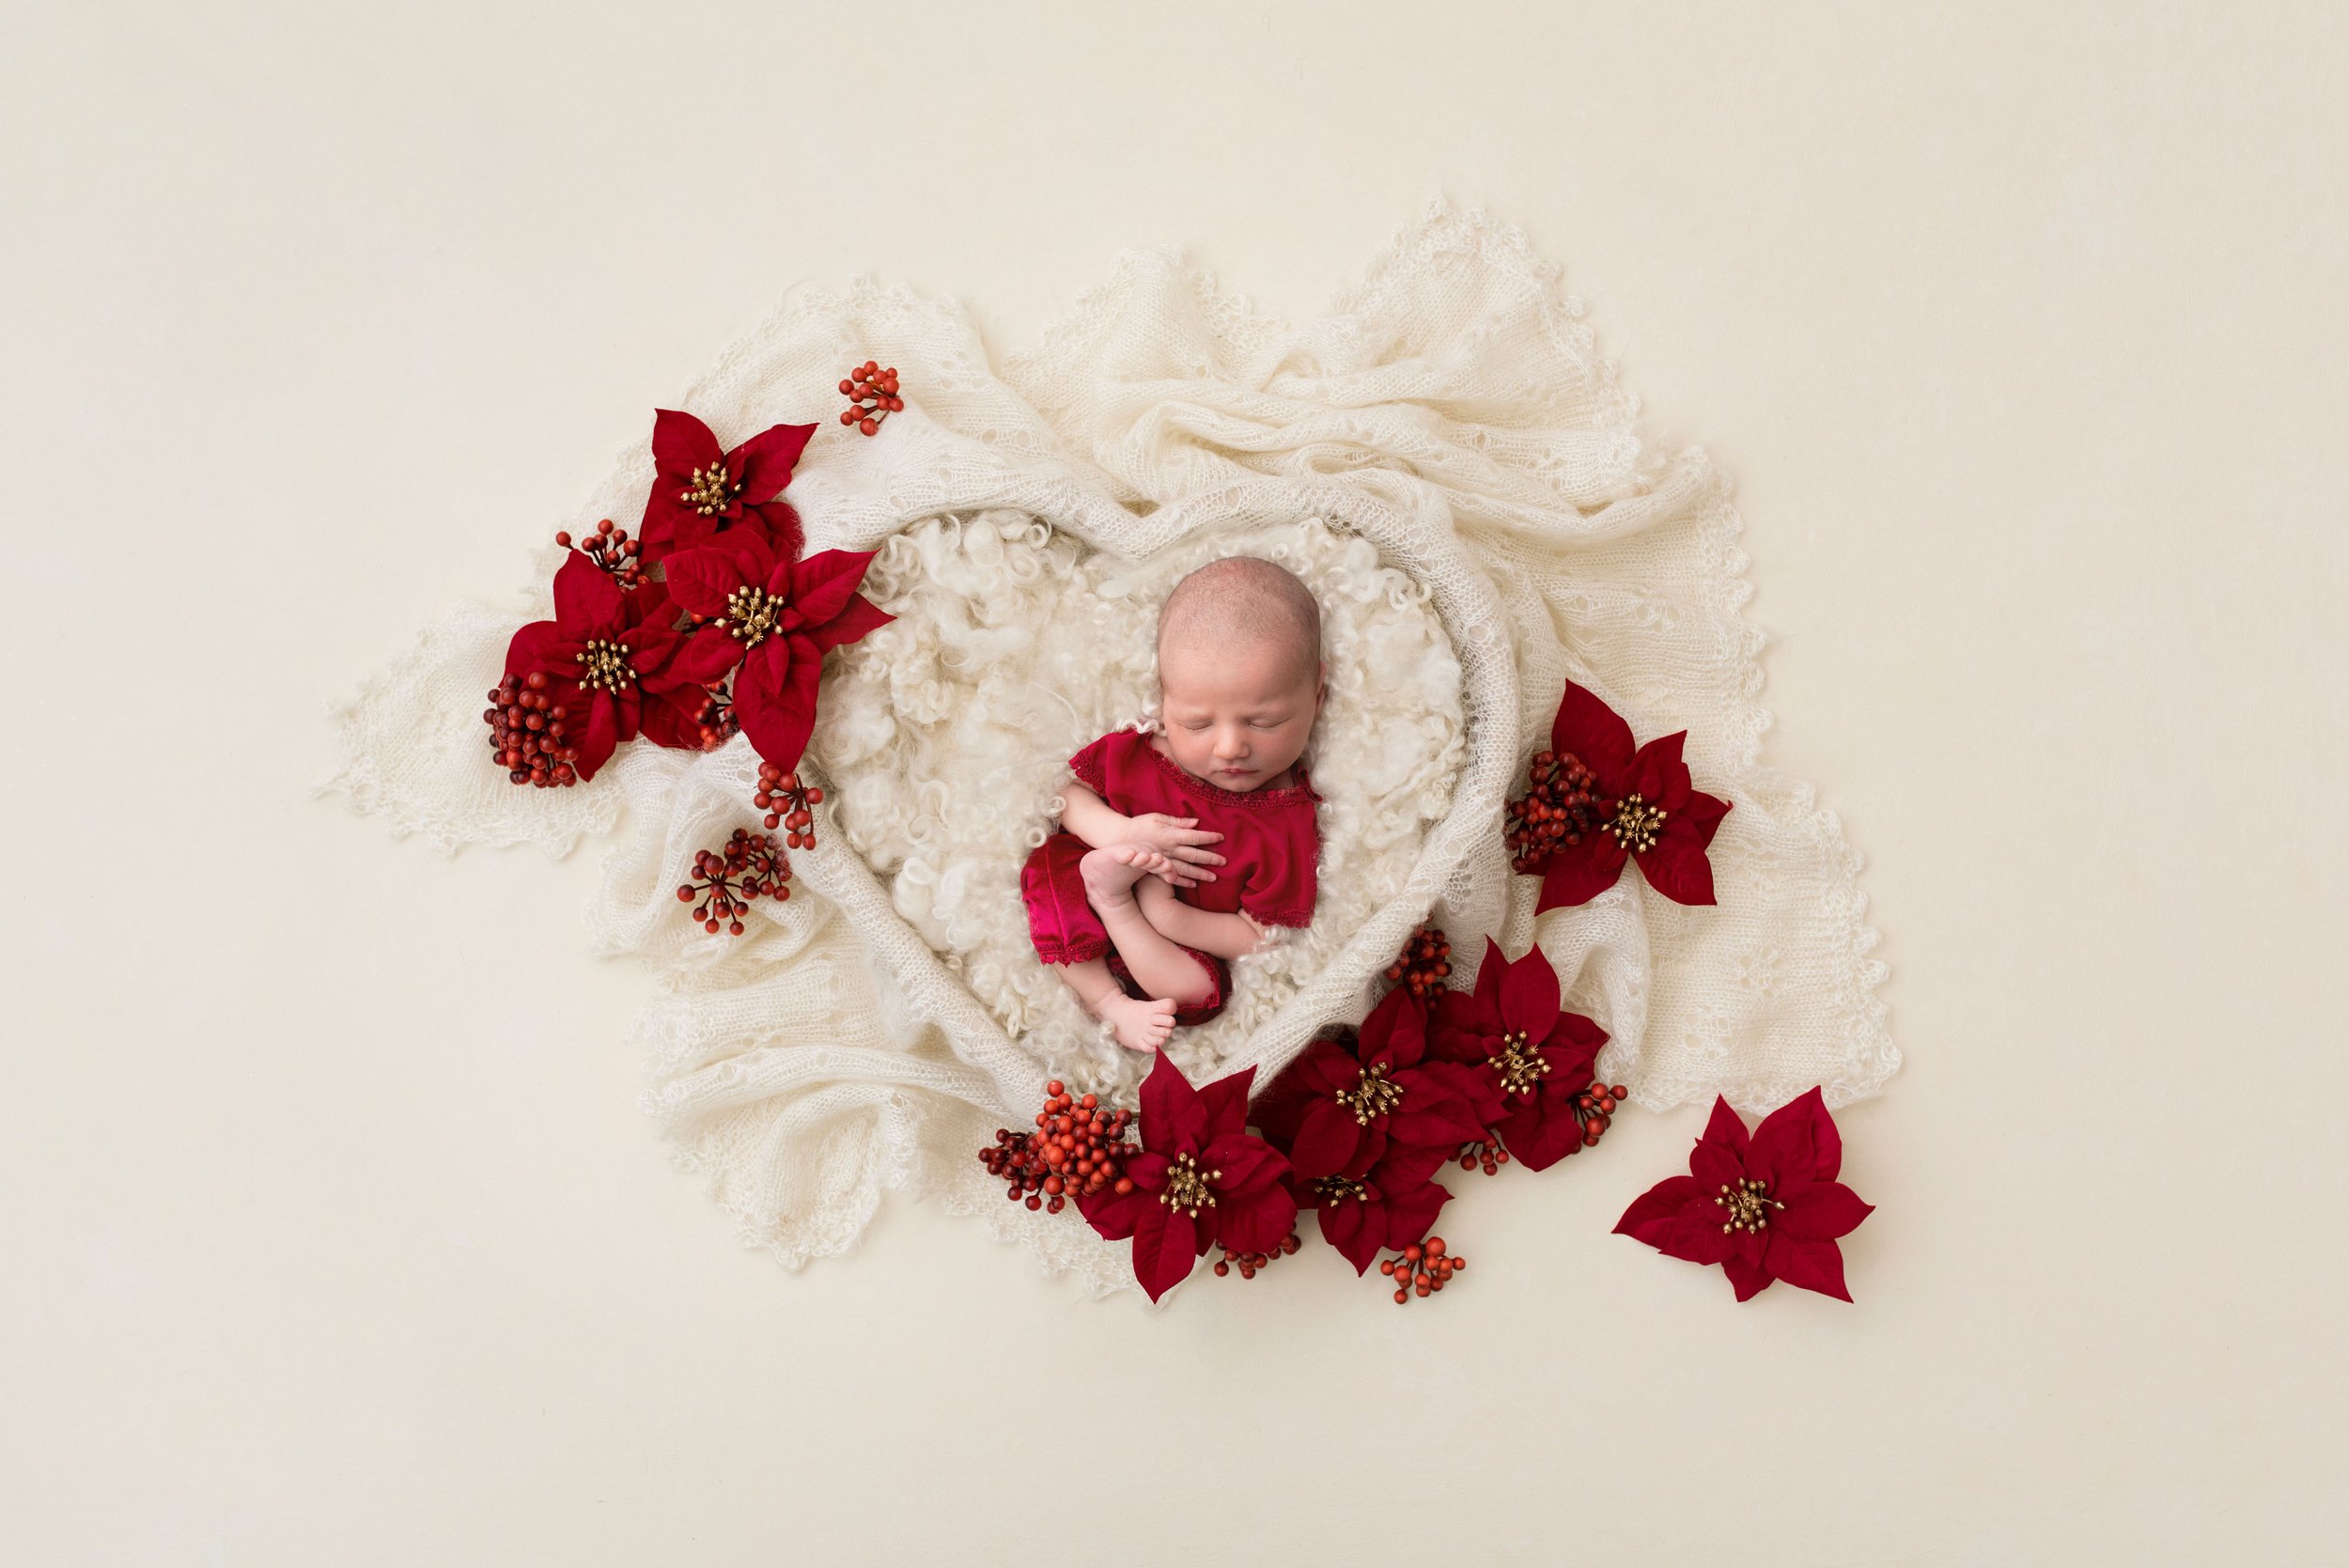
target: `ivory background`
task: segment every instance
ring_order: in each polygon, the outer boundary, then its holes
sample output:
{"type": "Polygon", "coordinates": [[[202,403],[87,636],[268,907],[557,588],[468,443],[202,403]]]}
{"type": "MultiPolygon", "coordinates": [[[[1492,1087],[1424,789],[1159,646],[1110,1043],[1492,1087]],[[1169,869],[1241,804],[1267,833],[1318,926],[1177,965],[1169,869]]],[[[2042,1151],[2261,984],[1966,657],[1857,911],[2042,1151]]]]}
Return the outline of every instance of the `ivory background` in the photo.
{"type": "Polygon", "coordinates": [[[2340,956],[2343,923],[2344,261],[2341,12],[2327,6],[74,6],[18,3],[0,56],[0,453],[8,479],[4,1051],[0,1121],[0,1559],[21,1563],[648,1563],[1370,1560],[1943,1563],[2317,1560],[2345,1550],[2317,1503],[2342,1464],[2340,956]],[[1659,435],[1709,447],[1737,481],[1777,724],[1765,757],[1817,782],[1864,852],[1906,1071],[1844,1116],[1850,1182],[1881,1209],[1845,1248],[1856,1307],[1779,1287],[1739,1309],[1722,1279],[1606,1234],[1628,1198],[1681,1165],[1704,1108],[1630,1116],[1587,1163],[1470,1188],[1442,1228],[1475,1265],[1455,1291],[1399,1311],[1325,1253],[1145,1312],[1136,1297],[1091,1306],[972,1226],[894,1204],[855,1256],[793,1276],[744,1248],[640,1115],[624,1027],[647,981],[586,955],[578,921],[599,857],[434,853],[305,794],[329,763],[323,711],[457,597],[509,594],[538,540],[670,398],[797,278],[878,271],[968,301],[998,349],[1025,345],[1128,245],[1189,244],[1233,287],[1294,318],[1321,309],[1439,190],[1522,224],[1560,261],[1659,435]]]}

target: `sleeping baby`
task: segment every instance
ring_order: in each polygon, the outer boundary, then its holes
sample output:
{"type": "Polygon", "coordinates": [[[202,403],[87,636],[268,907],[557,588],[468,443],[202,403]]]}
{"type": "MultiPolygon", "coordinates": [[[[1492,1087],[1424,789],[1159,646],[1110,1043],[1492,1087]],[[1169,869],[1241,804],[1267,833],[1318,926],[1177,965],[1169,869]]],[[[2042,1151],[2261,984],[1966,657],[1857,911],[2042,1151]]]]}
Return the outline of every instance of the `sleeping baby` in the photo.
{"type": "Polygon", "coordinates": [[[1178,582],[1161,607],[1157,641],[1163,734],[1113,730],[1075,753],[1059,830],[1030,855],[1020,881],[1035,949],[1126,1048],[1156,1051],[1179,1026],[1213,1018],[1229,1000],[1229,959],[1254,949],[1268,927],[1310,925],[1316,896],[1317,796],[1300,761],[1327,695],[1318,606],[1304,583],[1283,567],[1256,557],[1232,556],[1204,565],[1178,582]]]}

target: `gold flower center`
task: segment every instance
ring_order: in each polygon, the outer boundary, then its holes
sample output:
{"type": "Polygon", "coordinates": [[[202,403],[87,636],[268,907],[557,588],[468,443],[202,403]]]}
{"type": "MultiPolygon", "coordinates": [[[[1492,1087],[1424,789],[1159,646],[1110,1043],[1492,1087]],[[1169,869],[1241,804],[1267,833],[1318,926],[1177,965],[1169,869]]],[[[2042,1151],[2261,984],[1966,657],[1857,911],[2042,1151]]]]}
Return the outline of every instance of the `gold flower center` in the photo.
{"type": "Polygon", "coordinates": [[[622,644],[591,638],[585,644],[581,655],[582,685],[590,690],[599,690],[616,693],[633,684],[634,676],[627,649],[622,644]]]}
{"type": "Polygon", "coordinates": [[[730,479],[724,461],[721,460],[711,466],[694,469],[678,499],[700,515],[707,517],[724,511],[742,491],[742,482],[730,479]]]}
{"type": "Polygon", "coordinates": [[[1202,1207],[1215,1207],[1216,1200],[1208,1186],[1209,1181],[1221,1178],[1221,1170],[1201,1172],[1190,1154],[1179,1154],[1174,1157],[1167,1173],[1167,1183],[1159,1195],[1161,1202],[1177,1210],[1187,1210],[1190,1217],[1196,1219],[1202,1207]]]}
{"type": "Polygon", "coordinates": [[[1783,1208],[1784,1204],[1769,1197],[1767,1184],[1758,1179],[1744,1179],[1734,1185],[1723,1185],[1714,1202],[1728,1212],[1728,1220],[1722,1227],[1723,1233],[1738,1232],[1756,1233],[1767,1228],[1767,1210],[1783,1208]]]}
{"type": "Polygon", "coordinates": [[[735,589],[728,597],[725,614],[719,619],[731,635],[743,643],[746,651],[755,645],[774,629],[783,608],[783,601],[758,587],[748,585],[735,589]]]}
{"type": "Polygon", "coordinates": [[[1365,1184],[1361,1181],[1343,1176],[1327,1176],[1314,1179],[1312,1186],[1316,1194],[1325,1201],[1334,1203],[1348,1200],[1366,1201],[1367,1191],[1365,1184]]]}
{"type": "Polygon", "coordinates": [[[1352,1089],[1340,1089],[1334,1092],[1334,1099],[1352,1111],[1359,1125],[1367,1126],[1377,1118],[1387,1114],[1402,1102],[1406,1090],[1387,1078],[1389,1063],[1380,1063],[1362,1067],[1357,1083],[1352,1089]]]}
{"type": "Polygon", "coordinates": [[[1500,1069],[1501,1081],[1505,1092],[1512,1094],[1531,1094],[1550,1070],[1549,1061],[1532,1041],[1529,1032],[1524,1031],[1505,1031],[1500,1037],[1501,1049],[1489,1055],[1489,1061],[1500,1069]]]}
{"type": "Polygon", "coordinates": [[[1647,804],[1640,793],[1632,793],[1619,802],[1615,815],[1603,826],[1626,850],[1643,853],[1653,847],[1660,833],[1660,829],[1668,814],[1664,809],[1647,804]]]}

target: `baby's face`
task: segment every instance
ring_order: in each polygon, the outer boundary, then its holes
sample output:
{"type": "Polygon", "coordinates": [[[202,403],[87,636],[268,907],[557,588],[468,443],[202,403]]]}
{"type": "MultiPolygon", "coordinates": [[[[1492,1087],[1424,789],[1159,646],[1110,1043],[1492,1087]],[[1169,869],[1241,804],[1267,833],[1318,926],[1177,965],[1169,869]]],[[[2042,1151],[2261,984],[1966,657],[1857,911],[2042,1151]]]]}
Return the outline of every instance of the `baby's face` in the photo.
{"type": "Polygon", "coordinates": [[[1161,652],[1160,677],[1163,720],[1169,751],[1187,772],[1235,792],[1253,791],[1284,772],[1304,751],[1326,696],[1326,662],[1309,677],[1298,678],[1287,655],[1275,644],[1170,645],[1161,652]]]}

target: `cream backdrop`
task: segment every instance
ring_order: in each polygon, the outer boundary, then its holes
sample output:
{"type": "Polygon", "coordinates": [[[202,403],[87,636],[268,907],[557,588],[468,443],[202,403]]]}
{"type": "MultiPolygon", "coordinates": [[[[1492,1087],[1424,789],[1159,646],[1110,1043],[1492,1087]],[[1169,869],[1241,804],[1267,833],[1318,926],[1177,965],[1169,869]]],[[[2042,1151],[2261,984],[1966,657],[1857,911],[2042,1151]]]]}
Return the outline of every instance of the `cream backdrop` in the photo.
{"type": "Polygon", "coordinates": [[[2347,1552],[2318,1506],[2343,1463],[2341,939],[2346,262],[2337,9],[2148,7],[951,6],[865,7],[12,7],[0,62],[0,271],[12,667],[0,1147],[0,1561],[34,1563],[653,1563],[1372,1560],[1939,1563],[2330,1560],[2347,1552]],[[1442,1299],[1398,1310],[1324,1254],[1147,1312],[1134,1296],[1092,1304],[972,1225],[894,1202],[856,1253],[792,1275],[744,1248],[636,1109],[641,1065],[620,1038],[646,981],[589,955],[580,922],[599,854],[436,853],[307,794],[329,762],[328,708],[456,597],[510,594],[535,545],[646,423],[796,278],[877,273],[966,300],[997,350],[1025,346],[1128,245],[1184,244],[1262,306],[1299,318],[1323,307],[1438,191],[1521,224],[1565,273],[1658,436],[1705,446],[1736,482],[1776,721],[1763,757],[1817,784],[1863,852],[1903,1072],[1843,1115],[1849,1181],[1880,1210],[1845,1246],[1856,1306],[1779,1287],[1738,1308],[1723,1280],[1606,1233],[1628,1198],[1680,1165],[1702,1108],[1626,1117],[1595,1155],[1547,1176],[1474,1185],[1442,1227],[1475,1265],[1442,1299]]]}

